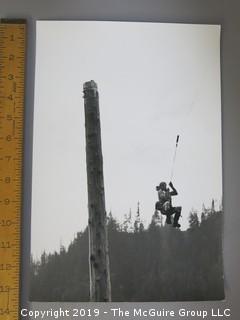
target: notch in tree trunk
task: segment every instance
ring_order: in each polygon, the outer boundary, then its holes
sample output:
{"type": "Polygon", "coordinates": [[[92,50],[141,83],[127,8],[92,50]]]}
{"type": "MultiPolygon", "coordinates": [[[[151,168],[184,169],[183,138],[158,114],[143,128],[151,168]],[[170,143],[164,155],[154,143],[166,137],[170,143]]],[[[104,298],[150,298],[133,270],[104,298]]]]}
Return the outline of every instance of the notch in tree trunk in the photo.
{"type": "Polygon", "coordinates": [[[101,132],[99,106],[99,98],[97,85],[92,79],[91,81],[85,82],[83,86],[84,98],[85,120],[86,150],[87,173],[88,195],[88,199],[89,221],[88,225],[89,237],[89,257],[90,279],[90,301],[97,302],[106,302],[111,301],[111,289],[108,248],[107,225],[107,220],[105,206],[104,179],[103,176],[103,162],[101,142],[101,132]]]}

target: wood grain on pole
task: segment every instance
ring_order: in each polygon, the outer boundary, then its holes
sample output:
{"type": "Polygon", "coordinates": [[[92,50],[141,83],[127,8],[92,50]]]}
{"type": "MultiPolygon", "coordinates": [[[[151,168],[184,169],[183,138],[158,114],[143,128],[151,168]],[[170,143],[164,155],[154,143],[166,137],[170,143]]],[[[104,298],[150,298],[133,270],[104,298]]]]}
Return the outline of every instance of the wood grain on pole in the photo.
{"type": "Polygon", "coordinates": [[[108,248],[107,225],[107,220],[105,206],[104,179],[103,176],[103,162],[101,142],[101,132],[99,106],[99,98],[97,85],[92,79],[91,81],[85,82],[83,87],[84,97],[85,121],[86,147],[87,174],[88,188],[88,201],[89,219],[88,223],[89,237],[89,256],[90,278],[90,301],[97,302],[111,301],[111,289],[108,248]]]}

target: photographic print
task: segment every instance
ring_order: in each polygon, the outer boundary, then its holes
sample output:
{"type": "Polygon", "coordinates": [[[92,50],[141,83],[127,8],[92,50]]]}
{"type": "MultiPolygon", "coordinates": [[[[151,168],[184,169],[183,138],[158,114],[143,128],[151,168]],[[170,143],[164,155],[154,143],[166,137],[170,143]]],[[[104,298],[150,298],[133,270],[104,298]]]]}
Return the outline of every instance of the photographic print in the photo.
{"type": "Polygon", "coordinates": [[[131,22],[66,21],[38,21],[36,32],[36,54],[32,190],[31,275],[30,301],[47,301],[138,302],[220,300],[224,298],[222,250],[222,223],[223,217],[222,192],[221,99],[220,72],[220,25],[131,22]]]}

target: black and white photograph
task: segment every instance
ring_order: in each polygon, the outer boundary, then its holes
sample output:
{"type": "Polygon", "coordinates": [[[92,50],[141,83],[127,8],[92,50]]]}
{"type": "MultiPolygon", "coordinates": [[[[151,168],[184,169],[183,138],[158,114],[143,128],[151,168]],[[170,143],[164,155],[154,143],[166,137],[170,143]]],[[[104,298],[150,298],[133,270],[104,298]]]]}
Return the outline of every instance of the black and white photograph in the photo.
{"type": "Polygon", "coordinates": [[[33,145],[30,292],[30,301],[111,302],[207,301],[224,299],[224,288],[222,246],[223,209],[222,197],[222,137],[220,47],[221,25],[171,23],[88,21],[36,21],[36,55],[33,145]]]}

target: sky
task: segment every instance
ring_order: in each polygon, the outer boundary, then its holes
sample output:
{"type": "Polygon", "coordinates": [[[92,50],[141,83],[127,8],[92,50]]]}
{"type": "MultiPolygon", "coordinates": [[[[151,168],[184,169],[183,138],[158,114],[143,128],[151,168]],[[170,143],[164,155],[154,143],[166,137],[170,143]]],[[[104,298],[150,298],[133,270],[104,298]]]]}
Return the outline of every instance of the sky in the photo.
{"type": "Polygon", "coordinates": [[[221,102],[220,73],[220,25],[167,24],[159,23],[64,21],[38,21],[36,40],[36,63],[34,120],[32,207],[32,228],[31,245],[33,256],[39,257],[43,250],[47,252],[59,251],[60,245],[68,246],[78,231],[84,230],[88,220],[84,116],[83,83],[92,79],[97,83],[99,93],[106,207],[120,223],[124,220],[124,215],[131,211],[134,217],[139,201],[141,217],[146,226],[150,223],[157,197],[155,186],[162,181],[170,182],[176,136],[180,135],[174,168],[173,183],[179,194],[173,198],[173,205],[182,205],[182,217],[180,221],[183,230],[187,228],[189,212],[193,209],[201,211],[203,202],[207,208],[215,198],[218,206],[222,198],[221,102]]]}

